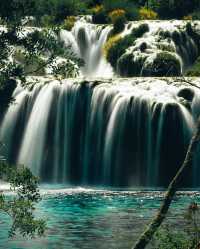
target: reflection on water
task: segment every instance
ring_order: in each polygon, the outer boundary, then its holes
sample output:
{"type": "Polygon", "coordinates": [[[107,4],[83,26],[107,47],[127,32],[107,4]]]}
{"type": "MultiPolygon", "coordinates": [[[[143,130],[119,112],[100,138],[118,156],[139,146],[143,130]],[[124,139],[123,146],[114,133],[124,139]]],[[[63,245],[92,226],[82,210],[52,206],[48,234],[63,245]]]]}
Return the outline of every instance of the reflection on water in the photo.
{"type": "MultiPolygon", "coordinates": [[[[129,249],[138,235],[143,229],[158,208],[163,197],[163,192],[155,191],[128,191],[106,190],[96,190],[79,188],[71,189],[53,189],[46,188],[41,191],[43,198],[42,202],[38,205],[38,214],[46,220],[48,224],[48,229],[45,237],[40,239],[26,240],[19,238],[8,241],[7,236],[9,221],[7,217],[2,214],[0,218],[0,248],[9,249],[95,249],[129,249]]],[[[190,192],[186,193],[180,193],[176,198],[169,213],[168,222],[173,223],[178,223],[190,202],[195,201],[200,202],[200,196],[199,192],[190,192]]]]}

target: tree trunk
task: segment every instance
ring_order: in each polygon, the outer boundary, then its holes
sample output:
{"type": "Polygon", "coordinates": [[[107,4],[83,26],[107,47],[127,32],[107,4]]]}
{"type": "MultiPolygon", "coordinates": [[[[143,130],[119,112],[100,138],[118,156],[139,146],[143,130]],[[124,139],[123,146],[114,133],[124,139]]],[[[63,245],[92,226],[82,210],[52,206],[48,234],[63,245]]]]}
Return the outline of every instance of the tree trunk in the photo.
{"type": "Polygon", "coordinates": [[[195,132],[190,142],[186,156],[184,161],[182,165],[178,171],[176,175],[172,180],[169,185],[164,199],[162,204],[156,216],[152,221],[133,247],[132,249],[144,249],[150,241],[152,238],[154,234],[160,226],[165,218],[169,208],[177,189],[177,184],[181,179],[184,173],[184,169],[185,169],[190,166],[192,161],[197,147],[200,140],[200,118],[197,123],[197,127],[195,132]]]}

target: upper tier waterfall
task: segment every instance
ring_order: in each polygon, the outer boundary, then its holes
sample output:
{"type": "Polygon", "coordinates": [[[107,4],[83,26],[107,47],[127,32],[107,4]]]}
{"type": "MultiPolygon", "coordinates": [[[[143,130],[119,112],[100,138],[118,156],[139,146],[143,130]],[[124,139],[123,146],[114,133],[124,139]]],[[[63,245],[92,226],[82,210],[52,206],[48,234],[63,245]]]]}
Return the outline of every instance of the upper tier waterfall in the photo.
{"type": "Polygon", "coordinates": [[[194,22],[192,26],[186,21],[170,21],[145,21],[131,22],[126,25],[124,31],[116,36],[122,39],[126,40],[129,35],[133,34],[138,28],[142,30],[142,25],[147,24],[147,30],[138,35],[133,41],[124,48],[126,50],[116,60],[116,68],[114,68],[105,60],[105,45],[106,43],[112,35],[112,26],[96,25],[82,21],[77,21],[71,31],[61,30],[60,37],[64,42],[67,47],[71,46],[72,50],[78,57],[82,58],[85,64],[80,73],[81,76],[92,77],[102,77],[107,78],[115,76],[124,76],[128,77],[133,76],[180,76],[187,68],[191,66],[200,54],[200,22],[198,21],[194,22]],[[164,57],[166,60],[166,64],[171,64],[170,68],[165,71],[165,61],[162,63],[158,62],[160,56],[164,57]],[[170,56],[170,60],[166,58],[170,56]],[[162,68],[160,69],[160,63],[162,68]]]}
{"type": "Polygon", "coordinates": [[[60,37],[64,42],[66,46],[71,46],[73,51],[78,57],[82,58],[85,64],[81,70],[81,76],[100,77],[112,77],[113,73],[112,67],[108,64],[103,54],[103,47],[107,39],[109,33],[111,29],[109,26],[105,27],[98,26],[85,22],[77,21],[74,27],[71,32],[63,29],[60,33],[60,37]]]}

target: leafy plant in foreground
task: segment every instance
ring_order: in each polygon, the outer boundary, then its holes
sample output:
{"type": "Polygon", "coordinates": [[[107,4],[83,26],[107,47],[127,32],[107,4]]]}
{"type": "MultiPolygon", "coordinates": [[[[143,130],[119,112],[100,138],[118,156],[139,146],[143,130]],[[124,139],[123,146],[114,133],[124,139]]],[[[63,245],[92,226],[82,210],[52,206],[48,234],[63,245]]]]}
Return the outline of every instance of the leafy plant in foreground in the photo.
{"type": "Polygon", "coordinates": [[[28,236],[32,238],[36,236],[43,236],[46,228],[46,222],[42,219],[35,219],[34,214],[35,209],[35,205],[39,202],[41,198],[39,193],[38,184],[38,178],[32,175],[31,171],[27,168],[21,167],[20,169],[16,169],[7,165],[6,163],[1,161],[0,164],[0,178],[10,183],[10,189],[15,193],[8,198],[2,193],[0,193],[0,211],[6,214],[10,217],[12,221],[12,225],[9,231],[9,237],[13,237],[19,232],[23,236],[28,236]]]}

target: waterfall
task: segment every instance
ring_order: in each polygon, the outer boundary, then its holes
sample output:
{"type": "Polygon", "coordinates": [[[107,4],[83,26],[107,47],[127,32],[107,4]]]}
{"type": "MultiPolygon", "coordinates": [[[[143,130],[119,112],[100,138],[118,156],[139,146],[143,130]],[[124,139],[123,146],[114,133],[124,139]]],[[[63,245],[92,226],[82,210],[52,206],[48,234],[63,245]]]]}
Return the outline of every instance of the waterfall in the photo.
{"type": "MultiPolygon", "coordinates": [[[[5,145],[3,152],[10,162],[26,165],[45,182],[58,182],[82,185],[137,186],[165,186],[181,164],[194,128],[194,124],[197,106],[199,107],[200,92],[192,87],[183,87],[180,83],[162,79],[146,78],[135,78],[130,79],[117,79],[112,82],[108,80],[99,81],[66,80],[61,83],[56,81],[46,84],[37,84],[31,92],[18,87],[15,94],[17,104],[10,106],[5,114],[0,131],[0,138],[5,145]],[[194,95],[191,99],[187,97],[192,95],[194,91],[194,95]]],[[[192,170],[187,171],[189,176],[184,181],[184,186],[194,186],[193,177],[195,175],[195,186],[200,186],[200,180],[197,175],[198,168],[194,161],[192,170]]]]}
{"type": "Polygon", "coordinates": [[[61,40],[63,40],[66,46],[66,47],[71,46],[73,51],[78,57],[82,58],[85,64],[81,69],[81,75],[84,76],[97,77],[101,77],[108,78],[113,76],[113,72],[112,68],[109,63],[107,63],[102,51],[105,43],[107,39],[109,33],[112,27],[97,26],[86,22],[81,21],[77,21],[72,30],[73,31],[61,30],[60,34],[61,40]]]}
{"type": "MultiPolygon", "coordinates": [[[[84,60],[85,64],[80,70],[81,78],[63,80],[62,82],[43,78],[36,78],[41,82],[37,84],[30,90],[18,85],[13,94],[16,103],[9,106],[4,114],[0,124],[0,139],[3,143],[2,153],[9,162],[19,165],[23,164],[31,168],[32,172],[40,177],[43,182],[64,183],[79,185],[134,186],[166,186],[174,175],[184,159],[188,144],[194,130],[196,120],[200,111],[200,93],[198,89],[178,79],[172,78],[117,78],[117,73],[106,60],[103,54],[103,50],[112,26],[94,25],[79,19],[71,31],[61,30],[60,36],[66,47],[70,46],[74,53],[84,60]]],[[[118,60],[122,62],[124,58],[131,58],[132,68],[126,63],[122,63],[121,74],[129,69],[139,75],[149,76],[148,68],[153,65],[156,55],[162,51],[166,51],[180,62],[181,73],[196,59],[199,53],[199,46],[186,30],[187,22],[175,21],[148,21],[149,29],[142,37],[138,37],[118,60]],[[145,49],[141,51],[141,44],[145,43],[145,49]]],[[[183,186],[200,186],[200,169],[198,165],[200,152],[195,158],[182,183],[183,186]]],[[[142,22],[134,22],[126,25],[125,31],[120,34],[123,38],[142,22]]],[[[200,30],[198,21],[195,28],[200,30]]],[[[199,83],[193,78],[193,84],[199,83]]]]}

